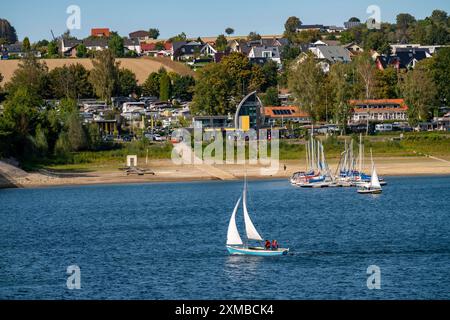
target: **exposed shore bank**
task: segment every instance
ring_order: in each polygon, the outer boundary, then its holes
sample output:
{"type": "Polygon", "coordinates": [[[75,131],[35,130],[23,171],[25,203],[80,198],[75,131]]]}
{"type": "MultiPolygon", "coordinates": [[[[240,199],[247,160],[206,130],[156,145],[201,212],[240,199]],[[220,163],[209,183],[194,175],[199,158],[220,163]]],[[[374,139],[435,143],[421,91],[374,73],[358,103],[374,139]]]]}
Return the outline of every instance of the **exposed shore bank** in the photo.
{"type": "MultiPolygon", "coordinates": [[[[280,161],[278,172],[270,175],[265,175],[262,170],[265,166],[257,165],[248,166],[236,165],[217,165],[213,166],[203,165],[185,165],[179,166],[174,164],[169,160],[157,160],[149,162],[148,168],[156,174],[143,176],[133,175],[127,176],[124,172],[114,168],[103,168],[94,166],[88,170],[59,171],[55,170],[36,173],[27,173],[8,164],[0,163],[0,188],[18,187],[23,188],[35,188],[59,186],[93,185],[112,184],[133,184],[159,182],[182,182],[219,180],[228,181],[243,179],[245,170],[249,179],[288,179],[294,172],[305,170],[305,164],[300,161],[280,161]]],[[[450,159],[419,157],[391,157],[387,158],[378,158],[374,159],[380,175],[387,177],[392,176],[446,175],[450,175],[450,159]]],[[[331,162],[330,166],[334,171],[338,163],[331,162]]]]}

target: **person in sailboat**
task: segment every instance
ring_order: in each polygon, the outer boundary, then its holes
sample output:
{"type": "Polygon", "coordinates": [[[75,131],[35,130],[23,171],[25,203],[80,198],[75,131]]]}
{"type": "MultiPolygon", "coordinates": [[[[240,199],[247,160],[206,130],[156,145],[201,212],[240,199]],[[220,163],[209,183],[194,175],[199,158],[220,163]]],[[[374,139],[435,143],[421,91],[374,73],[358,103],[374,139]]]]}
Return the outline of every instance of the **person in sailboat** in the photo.
{"type": "Polygon", "coordinates": [[[278,250],[279,246],[277,240],[273,240],[271,246],[272,250],[278,250]]]}
{"type": "Polygon", "coordinates": [[[265,243],[265,248],[266,250],[270,250],[271,248],[271,242],[268,240],[266,240],[265,243]]]}

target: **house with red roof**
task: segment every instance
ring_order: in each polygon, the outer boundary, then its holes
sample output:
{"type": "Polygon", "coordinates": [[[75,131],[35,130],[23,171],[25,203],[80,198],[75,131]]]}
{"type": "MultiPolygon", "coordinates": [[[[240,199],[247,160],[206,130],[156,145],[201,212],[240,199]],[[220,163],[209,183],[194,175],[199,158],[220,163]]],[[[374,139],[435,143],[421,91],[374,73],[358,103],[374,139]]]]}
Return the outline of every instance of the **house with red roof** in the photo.
{"type": "Polygon", "coordinates": [[[107,38],[111,36],[110,35],[111,33],[109,28],[95,28],[91,29],[91,36],[94,37],[103,37],[107,38]]]}
{"type": "Polygon", "coordinates": [[[351,123],[364,123],[368,121],[380,122],[399,121],[408,121],[408,107],[403,99],[373,99],[371,100],[352,100],[348,103],[354,108],[352,110],[351,123]]]}

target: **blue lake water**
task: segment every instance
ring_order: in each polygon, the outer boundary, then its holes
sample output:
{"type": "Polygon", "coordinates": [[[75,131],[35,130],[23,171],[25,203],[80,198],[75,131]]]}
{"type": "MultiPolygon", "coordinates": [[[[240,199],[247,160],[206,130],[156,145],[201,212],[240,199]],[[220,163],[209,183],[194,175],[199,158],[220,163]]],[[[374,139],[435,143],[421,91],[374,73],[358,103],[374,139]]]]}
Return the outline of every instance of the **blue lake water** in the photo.
{"type": "MultiPolygon", "coordinates": [[[[225,248],[227,228],[231,212],[242,190],[243,182],[224,182],[75,187],[21,190],[0,190],[0,299],[450,299],[450,177],[388,178],[389,184],[381,196],[357,195],[355,189],[336,189],[306,190],[292,188],[287,181],[265,181],[249,182],[249,208],[257,227],[265,238],[278,239],[282,246],[291,248],[293,255],[276,258],[229,256],[225,248]],[[81,290],[68,290],[66,268],[77,264],[81,269],[81,290]],[[367,290],[367,269],[371,264],[381,268],[381,290],[367,290]]],[[[241,211],[238,226],[243,231],[241,211]]]]}

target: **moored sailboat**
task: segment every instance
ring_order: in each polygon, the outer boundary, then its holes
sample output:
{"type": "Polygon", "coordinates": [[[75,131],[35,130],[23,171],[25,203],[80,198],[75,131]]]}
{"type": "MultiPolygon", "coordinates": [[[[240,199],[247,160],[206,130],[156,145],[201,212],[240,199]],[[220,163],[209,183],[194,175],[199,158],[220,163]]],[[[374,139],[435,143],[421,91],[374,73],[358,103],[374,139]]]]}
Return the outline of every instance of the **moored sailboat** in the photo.
{"type": "Polygon", "coordinates": [[[358,193],[361,194],[380,194],[382,193],[382,189],[378,176],[375,165],[373,161],[372,151],[371,150],[372,166],[372,174],[370,183],[365,183],[367,184],[360,186],[363,188],[358,189],[358,193]]]}

